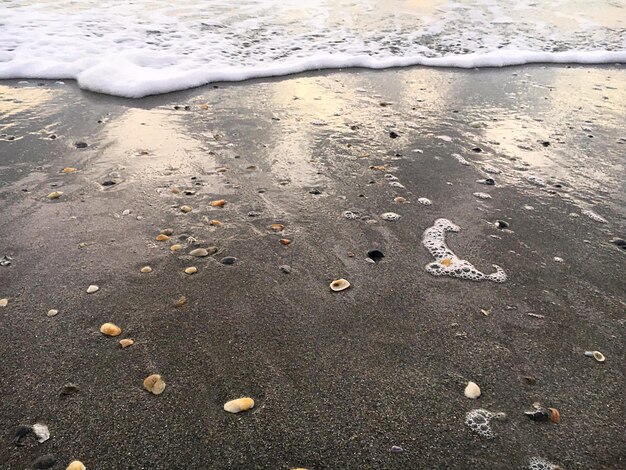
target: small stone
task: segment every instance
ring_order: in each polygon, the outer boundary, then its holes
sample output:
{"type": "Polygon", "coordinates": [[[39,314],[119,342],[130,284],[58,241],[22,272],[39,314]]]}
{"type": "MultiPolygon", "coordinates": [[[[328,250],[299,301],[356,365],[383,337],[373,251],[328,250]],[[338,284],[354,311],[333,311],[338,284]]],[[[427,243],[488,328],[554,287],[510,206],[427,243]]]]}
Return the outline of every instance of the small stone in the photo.
{"type": "Polygon", "coordinates": [[[524,376],[523,378],[528,385],[536,385],[537,381],[537,380],[535,377],[531,376],[524,376]]]}
{"type": "Polygon", "coordinates": [[[404,449],[402,447],[393,445],[395,446],[392,446],[390,450],[391,450],[392,453],[400,453],[404,452],[404,449]]]}
{"type": "Polygon", "coordinates": [[[394,139],[400,136],[397,132],[393,131],[390,131],[389,133],[389,137],[393,139],[394,139]]]}
{"type": "Polygon", "coordinates": [[[83,149],[88,147],[88,144],[86,142],[78,141],[80,142],[75,142],[75,147],[79,149],[83,149]]]}
{"type": "Polygon", "coordinates": [[[122,329],[118,326],[112,323],[103,323],[100,328],[100,332],[105,335],[114,337],[119,335],[122,331],[122,329]]]}
{"type": "Polygon", "coordinates": [[[63,169],[62,172],[67,174],[72,173],[77,171],[77,169],[72,167],[67,167],[63,169]]]}
{"type": "Polygon", "coordinates": [[[407,200],[403,197],[402,197],[399,196],[394,198],[394,202],[399,204],[403,204],[407,202],[407,200]]]}
{"type": "Polygon", "coordinates": [[[621,238],[614,238],[610,240],[610,242],[618,247],[623,250],[626,250],[626,240],[625,240],[621,238]]]}
{"type": "Polygon", "coordinates": [[[149,266],[145,266],[140,269],[141,274],[142,273],[150,273],[152,272],[152,268],[149,266]]]}
{"type": "Polygon", "coordinates": [[[160,230],[160,234],[167,236],[171,236],[174,232],[174,230],[170,228],[168,228],[160,230]]]}
{"type": "Polygon", "coordinates": [[[292,272],[292,268],[288,265],[282,265],[278,267],[282,272],[286,274],[290,274],[292,272]]]}
{"type": "Polygon", "coordinates": [[[220,263],[224,265],[232,265],[236,264],[238,260],[234,257],[228,256],[229,257],[225,257],[220,260],[220,263]]]}
{"type": "Polygon", "coordinates": [[[48,200],[49,199],[52,200],[60,198],[64,193],[60,191],[54,191],[47,195],[48,200]]]}
{"type": "Polygon", "coordinates": [[[69,396],[79,392],[80,388],[76,385],[72,383],[69,383],[64,385],[60,393],[60,396],[69,396]]]}
{"type": "Polygon", "coordinates": [[[126,216],[130,215],[131,211],[128,209],[127,209],[122,212],[122,216],[126,216]]]}
{"type": "Polygon", "coordinates": [[[49,317],[53,317],[57,315],[58,314],[58,310],[56,309],[51,309],[47,312],[47,316],[49,317]]]}
{"type": "Polygon", "coordinates": [[[174,252],[179,251],[184,248],[183,247],[181,244],[175,244],[171,246],[170,245],[170,250],[174,252]]]}
{"type": "Polygon", "coordinates": [[[221,200],[215,200],[210,202],[210,205],[213,207],[223,207],[226,203],[227,202],[223,199],[219,199],[221,200]]]}
{"type": "Polygon", "coordinates": [[[214,219],[209,222],[209,225],[214,226],[221,226],[224,224],[221,221],[214,219]]]}
{"type": "Polygon", "coordinates": [[[247,397],[243,397],[245,398],[241,398],[229,401],[224,404],[224,410],[230,413],[238,413],[242,411],[246,411],[254,407],[254,399],[247,397]]]}
{"type": "Polygon", "coordinates": [[[174,305],[177,309],[178,308],[182,307],[187,304],[188,302],[185,296],[181,296],[175,303],[174,305]]]}
{"type": "Polygon", "coordinates": [[[166,386],[165,382],[163,380],[159,374],[153,374],[144,379],[143,384],[144,388],[151,393],[156,395],[160,395],[164,390],[166,386]]]}
{"type": "Polygon", "coordinates": [[[277,232],[281,231],[286,227],[282,224],[276,223],[270,225],[270,229],[273,231],[277,232]]]}
{"type": "Polygon", "coordinates": [[[0,299],[0,307],[6,307],[8,304],[8,299],[6,298],[2,298],[4,299],[0,299]]]}
{"type": "Polygon", "coordinates": [[[184,213],[188,213],[192,211],[193,210],[192,207],[187,205],[184,205],[180,207],[180,210],[184,213]]]}
{"type": "Polygon", "coordinates": [[[188,253],[192,256],[197,257],[205,257],[209,255],[209,251],[207,249],[203,248],[197,248],[188,253]]]}
{"type": "Polygon", "coordinates": [[[167,241],[171,238],[169,236],[162,233],[158,235],[157,234],[156,239],[158,241],[167,241]]]}
{"type": "Polygon", "coordinates": [[[42,443],[46,441],[50,438],[50,434],[49,429],[45,424],[37,423],[32,426],[33,433],[36,435],[38,443],[42,443]]]}
{"type": "Polygon", "coordinates": [[[418,199],[418,203],[425,206],[429,206],[432,205],[432,201],[430,199],[423,197],[419,198],[418,199]]]}
{"type": "Polygon", "coordinates": [[[119,341],[119,343],[122,349],[127,348],[134,344],[134,340],[130,339],[126,338],[128,339],[123,339],[119,341]]]}
{"type": "Polygon", "coordinates": [[[87,289],[86,293],[91,294],[97,292],[99,289],[100,288],[96,285],[90,285],[87,289]]]}
{"type": "Polygon", "coordinates": [[[469,381],[464,391],[464,394],[467,398],[474,399],[478,398],[481,394],[481,390],[477,384],[471,381],[469,381]]]}
{"type": "Polygon", "coordinates": [[[186,274],[191,275],[197,273],[198,269],[195,267],[189,267],[184,270],[184,271],[186,274]]]}
{"type": "Polygon", "coordinates": [[[283,245],[289,245],[291,242],[291,240],[287,239],[280,239],[279,242],[283,245]]]}
{"type": "Polygon", "coordinates": [[[86,469],[85,465],[80,461],[76,460],[70,463],[66,469],[67,470],[86,470],[86,469]]]}
{"type": "Polygon", "coordinates": [[[38,457],[33,463],[33,468],[39,470],[52,468],[56,464],[57,460],[52,454],[49,454],[38,457]]]}
{"type": "Polygon", "coordinates": [[[172,187],[170,190],[171,193],[174,194],[178,194],[180,193],[180,189],[177,187],[172,187]]]}

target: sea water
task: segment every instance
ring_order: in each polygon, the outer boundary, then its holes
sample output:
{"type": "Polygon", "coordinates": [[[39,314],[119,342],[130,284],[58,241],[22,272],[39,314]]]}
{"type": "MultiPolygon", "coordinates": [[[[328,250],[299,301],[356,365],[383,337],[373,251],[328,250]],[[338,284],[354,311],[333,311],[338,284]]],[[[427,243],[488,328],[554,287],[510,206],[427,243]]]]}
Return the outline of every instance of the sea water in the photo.
{"type": "Polygon", "coordinates": [[[134,98],[194,87],[216,81],[235,81],[258,77],[279,76],[309,70],[352,67],[383,68],[414,65],[469,68],[545,62],[570,63],[599,63],[626,62],[626,0],[457,0],[238,0],[134,0],[5,0],[0,3],[0,79],[76,79],[83,89],[134,98]]]}

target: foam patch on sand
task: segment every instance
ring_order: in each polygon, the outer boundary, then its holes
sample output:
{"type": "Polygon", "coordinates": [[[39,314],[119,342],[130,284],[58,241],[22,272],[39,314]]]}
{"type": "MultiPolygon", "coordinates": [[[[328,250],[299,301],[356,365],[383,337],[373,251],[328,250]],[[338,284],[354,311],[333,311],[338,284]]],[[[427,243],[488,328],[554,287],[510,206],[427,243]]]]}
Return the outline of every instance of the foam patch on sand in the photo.
{"type": "Polygon", "coordinates": [[[183,2],[164,0],[123,1],[75,0],[4,0],[0,5],[0,78],[75,79],[82,88],[98,92],[134,98],[184,89],[219,81],[237,81],[260,77],[281,76],[310,70],[361,67],[376,69],[416,65],[459,68],[498,67],[531,63],[575,63],[588,64],[626,62],[626,39],[621,25],[614,19],[624,15],[613,0],[599,0],[587,6],[573,0],[517,0],[513,8],[504,0],[467,0],[463,2],[424,2],[369,0],[338,5],[334,0],[245,0],[233,3],[229,0],[190,0],[183,2]]]}
{"type": "Polygon", "coordinates": [[[507,280],[507,274],[497,265],[492,265],[496,270],[496,272],[488,275],[477,270],[472,264],[465,260],[458,258],[449,248],[446,243],[445,236],[446,232],[459,232],[461,228],[447,219],[441,218],[436,220],[433,226],[424,231],[422,243],[436,260],[425,267],[426,271],[435,276],[447,276],[476,281],[490,280],[501,284],[507,280]]]}
{"type": "Polygon", "coordinates": [[[537,457],[532,457],[529,461],[529,470],[558,470],[563,468],[558,465],[554,464],[543,458],[537,457]]]}
{"type": "Polygon", "coordinates": [[[490,439],[495,438],[495,433],[494,433],[490,423],[494,418],[499,419],[503,417],[504,413],[493,413],[485,409],[475,409],[468,412],[466,415],[465,424],[474,432],[485,438],[490,439]]]}

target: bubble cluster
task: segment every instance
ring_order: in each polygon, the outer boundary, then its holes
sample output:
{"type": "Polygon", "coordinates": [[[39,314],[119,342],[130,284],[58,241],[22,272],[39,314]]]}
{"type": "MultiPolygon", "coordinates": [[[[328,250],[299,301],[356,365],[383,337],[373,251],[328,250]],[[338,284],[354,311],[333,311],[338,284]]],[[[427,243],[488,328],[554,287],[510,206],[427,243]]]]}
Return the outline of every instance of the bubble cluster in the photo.
{"type": "Polygon", "coordinates": [[[597,222],[604,223],[608,223],[608,221],[604,218],[598,214],[590,210],[586,210],[582,211],[582,214],[597,222]]]}
{"type": "Polygon", "coordinates": [[[497,265],[492,265],[496,270],[496,272],[488,275],[477,270],[472,264],[465,260],[459,258],[450,250],[445,241],[445,232],[459,232],[461,228],[447,219],[441,218],[436,220],[433,226],[425,230],[422,241],[423,244],[435,259],[436,261],[429,263],[425,268],[428,273],[437,276],[446,276],[475,281],[490,280],[495,282],[502,283],[507,280],[507,274],[497,265]]]}
{"type": "Polygon", "coordinates": [[[402,217],[398,214],[393,212],[389,212],[381,214],[381,218],[384,220],[389,221],[395,221],[400,219],[402,217]]]}
{"type": "Polygon", "coordinates": [[[552,463],[543,458],[537,457],[532,457],[529,461],[529,470],[562,470],[562,467],[558,465],[552,463]]]}
{"type": "Polygon", "coordinates": [[[495,435],[490,425],[491,420],[496,416],[489,411],[484,409],[475,409],[468,412],[466,415],[465,424],[474,432],[485,438],[490,439],[494,438],[495,435]]]}

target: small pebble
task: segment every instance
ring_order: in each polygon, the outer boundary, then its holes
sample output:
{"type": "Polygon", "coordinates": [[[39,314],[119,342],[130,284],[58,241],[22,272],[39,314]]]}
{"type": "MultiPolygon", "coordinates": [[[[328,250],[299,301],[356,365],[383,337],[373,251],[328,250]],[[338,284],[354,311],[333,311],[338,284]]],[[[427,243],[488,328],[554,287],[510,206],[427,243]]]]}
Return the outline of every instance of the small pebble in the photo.
{"type": "Polygon", "coordinates": [[[221,226],[224,224],[221,221],[214,219],[209,222],[209,225],[214,226],[221,226]]]}
{"type": "Polygon", "coordinates": [[[181,296],[175,303],[175,307],[179,308],[182,307],[188,303],[188,302],[185,296],[181,296]]]}
{"type": "Polygon", "coordinates": [[[192,207],[187,205],[184,205],[180,207],[180,210],[184,213],[188,213],[192,211],[193,210],[192,207]]]}
{"type": "Polygon", "coordinates": [[[394,202],[399,204],[403,204],[407,202],[407,200],[403,197],[402,197],[399,196],[394,198],[394,202]]]}
{"type": "Polygon", "coordinates": [[[75,142],[75,147],[79,149],[83,149],[88,147],[88,144],[85,142],[79,141],[81,142],[75,142]]]}
{"type": "Polygon", "coordinates": [[[60,191],[54,191],[47,195],[47,198],[51,200],[57,199],[61,197],[64,193],[60,191]]]}
{"type": "Polygon", "coordinates": [[[56,309],[51,309],[47,312],[47,316],[49,317],[53,317],[57,315],[58,314],[58,310],[56,309]]]}
{"type": "Polygon", "coordinates": [[[171,238],[169,236],[162,233],[158,235],[157,234],[156,240],[159,241],[167,241],[171,238]]]}
{"type": "Polygon", "coordinates": [[[279,268],[282,272],[286,274],[290,274],[292,272],[292,268],[288,265],[281,265],[279,268]]]}
{"type": "Polygon", "coordinates": [[[160,395],[164,390],[166,386],[165,382],[163,380],[159,374],[153,374],[144,379],[143,385],[146,390],[156,395],[160,395]]]}
{"type": "Polygon", "coordinates": [[[134,340],[130,339],[123,339],[119,341],[121,348],[127,348],[134,344],[134,340]]]}
{"type": "Polygon", "coordinates": [[[176,252],[174,251],[179,251],[184,247],[180,244],[175,244],[171,246],[170,247],[170,251],[176,252]]]}
{"type": "Polygon", "coordinates": [[[67,174],[72,173],[78,170],[75,168],[69,167],[67,167],[63,169],[62,172],[67,174]]]}
{"type": "Polygon", "coordinates": [[[223,199],[219,199],[221,200],[215,200],[210,202],[210,205],[213,207],[223,207],[226,203],[227,202],[223,199]]]}
{"type": "Polygon", "coordinates": [[[225,257],[220,260],[220,263],[224,265],[233,265],[237,263],[237,258],[228,256],[230,257],[225,257]]]}
{"type": "Polygon", "coordinates": [[[60,393],[60,396],[69,396],[79,392],[80,388],[76,385],[72,383],[69,383],[64,385],[60,393]]]}
{"type": "Polygon", "coordinates": [[[168,236],[171,236],[174,232],[174,230],[170,228],[165,228],[167,229],[162,229],[160,232],[160,234],[168,236]]]}
{"type": "Polygon", "coordinates": [[[85,465],[81,462],[77,460],[75,460],[70,463],[66,469],[67,470],[86,470],[86,469],[85,465]]]}
{"type": "Polygon", "coordinates": [[[291,242],[291,240],[287,239],[280,239],[279,242],[284,245],[289,245],[291,242]]]}
{"type": "Polygon", "coordinates": [[[469,381],[464,391],[464,393],[467,398],[474,399],[478,398],[481,394],[481,390],[477,384],[471,381],[469,381]]]}
{"type": "Polygon", "coordinates": [[[404,449],[402,447],[393,445],[391,448],[391,452],[394,453],[400,453],[404,452],[404,449]]]}
{"type": "Polygon", "coordinates": [[[100,288],[96,285],[90,285],[87,290],[87,293],[90,294],[97,292],[99,289],[100,288]]]}
{"type": "Polygon", "coordinates": [[[100,330],[101,333],[108,336],[118,336],[122,331],[120,327],[112,323],[105,323],[101,325],[100,330]]]}
{"type": "Polygon", "coordinates": [[[242,411],[246,411],[254,407],[254,399],[247,397],[243,397],[245,398],[241,398],[229,401],[224,404],[224,410],[230,413],[238,413],[242,411]]]}
{"type": "Polygon", "coordinates": [[[141,274],[142,273],[150,273],[152,272],[152,268],[149,266],[145,266],[140,269],[141,274]]]}
{"type": "Polygon", "coordinates": [[[184,271],[186,274],[191,275],[197,273],[198,269],[195,267],[189,267],[184,270],[184,271]]]}
{"type": "Polygon", "coordinates": [[[127,209],[122,212],[122,216],[126,216],[130,215],[131,211],[128,209],[127,209]]]}
{"type": "Polygon", "coordinates": [[[197,257],[205,257],[209,255],[210,254],[209,250],[208,250],[204,248],[197,248],[188,253],[192,256],[197,257]]]}
{"type": "Polygon", "coordinates": [[[0,299],[0,307],[6,307],[8,304],[8,299],[6,298],[2,298],[4,299],[0,299]]]}
{"type": "Polygon", "coordinates": [[[270,226],[270,228],[271,230],[277,232],[282,231],[285,227],[283,224],[275,223],[270,226]]]}

